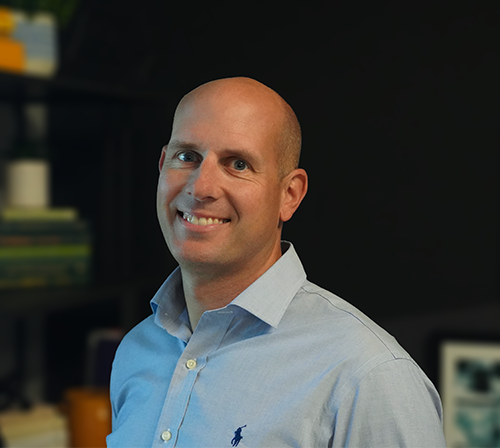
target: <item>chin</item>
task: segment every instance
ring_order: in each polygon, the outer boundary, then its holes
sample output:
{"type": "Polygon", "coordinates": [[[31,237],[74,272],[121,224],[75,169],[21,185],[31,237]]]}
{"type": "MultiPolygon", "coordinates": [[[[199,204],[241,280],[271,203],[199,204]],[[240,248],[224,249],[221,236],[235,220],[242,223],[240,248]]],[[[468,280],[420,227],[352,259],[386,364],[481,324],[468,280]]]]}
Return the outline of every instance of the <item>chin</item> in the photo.
{"type": "Polygon", "coordinates": [[[200,244],[183,244],[179,245],[169,245],[169,248],[174,258],[176,259],[180,266],[193,267],[199,266],[204,267],[214,265],[224,264],[223,258],[225,258],[221,252],[220,248],[212,248],[200,247],[200,244]]]}

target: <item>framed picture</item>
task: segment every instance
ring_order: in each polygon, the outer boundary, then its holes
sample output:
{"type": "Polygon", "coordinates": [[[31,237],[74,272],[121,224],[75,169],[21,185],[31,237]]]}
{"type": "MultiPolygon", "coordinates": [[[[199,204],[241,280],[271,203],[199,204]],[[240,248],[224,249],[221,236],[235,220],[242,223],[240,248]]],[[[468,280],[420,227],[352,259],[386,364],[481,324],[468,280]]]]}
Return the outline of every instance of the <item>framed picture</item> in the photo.
{"type": "Polygon", "coordinates": [[[448,448],[461,448],[500,447],[500,339],[442,338],[439,343],[438,365],[439,369],[439,385],[444,411],[444,429],[448,448]]]}

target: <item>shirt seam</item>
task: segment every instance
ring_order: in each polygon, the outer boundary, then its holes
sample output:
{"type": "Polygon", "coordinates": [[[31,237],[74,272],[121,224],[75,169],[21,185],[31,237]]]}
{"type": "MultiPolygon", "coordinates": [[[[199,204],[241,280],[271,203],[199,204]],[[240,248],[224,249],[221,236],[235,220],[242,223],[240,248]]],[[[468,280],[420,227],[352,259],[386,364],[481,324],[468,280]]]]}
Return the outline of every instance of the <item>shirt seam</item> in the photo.
{"type": "Polygon", "coordinates": [[[373,336],[377,338],[380,342],[393,357],[393,359],[405,359],[412,360],[408,357],[398,356],[387,344],[378,334],[357,316],[351,312],[332,303],[332,301],[327,297],[319,292],[315,291],[313,292],[308,290],[305,285],[302,285],[300,289],[301,289],[308,294],[313,294],[318,296],[329,303],[332,307],[349,315],[359,323],[365,327],[373,336]]]}

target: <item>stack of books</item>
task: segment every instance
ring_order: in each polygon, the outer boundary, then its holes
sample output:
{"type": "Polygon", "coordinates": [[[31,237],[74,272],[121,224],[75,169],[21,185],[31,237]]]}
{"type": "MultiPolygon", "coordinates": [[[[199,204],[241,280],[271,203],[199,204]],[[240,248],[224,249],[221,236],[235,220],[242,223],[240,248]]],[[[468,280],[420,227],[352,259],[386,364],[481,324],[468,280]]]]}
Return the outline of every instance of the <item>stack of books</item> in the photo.
{"type": "Polygon", "coordinates": [[[62,414],[53,406],[40,404],[28,411],[16,410],[4,411],[0,413],[0,431],[5,447],[58,448],[64,448],[68,446],[69,436],[67,418],[62,414]]]}
{"type": "Polygon", "coordinates": [[[6,208],[0,211],[0,289],[21,288],[37,288],[57,286],[64,286],[88,284],[90,280],[92,247],[91,242],[91,234],[87,223],[79,218],[76,210],[69,208],[65,209],[51,208],[38,209],[6,208]]]}

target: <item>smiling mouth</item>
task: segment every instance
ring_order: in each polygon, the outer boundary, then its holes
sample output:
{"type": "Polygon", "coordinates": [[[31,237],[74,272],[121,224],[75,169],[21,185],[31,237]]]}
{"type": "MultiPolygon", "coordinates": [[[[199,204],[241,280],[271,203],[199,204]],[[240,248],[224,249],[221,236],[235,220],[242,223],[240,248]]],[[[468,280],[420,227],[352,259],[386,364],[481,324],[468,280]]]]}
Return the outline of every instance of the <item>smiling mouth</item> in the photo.
{"type": "Polygon", "coordinates": [[[189,213],[178,211],[179,215],[185,220],[192,224],[202,226],[222,224],[228,223],[231,220],[222,218],[208,217],[201,217],[199,218],[189,213]]]}

